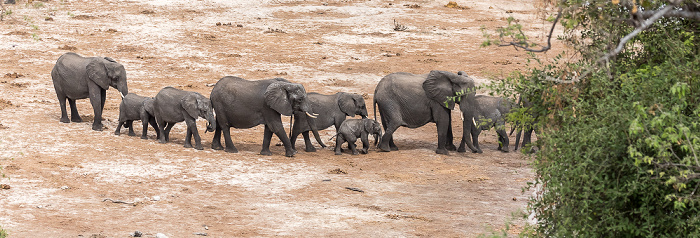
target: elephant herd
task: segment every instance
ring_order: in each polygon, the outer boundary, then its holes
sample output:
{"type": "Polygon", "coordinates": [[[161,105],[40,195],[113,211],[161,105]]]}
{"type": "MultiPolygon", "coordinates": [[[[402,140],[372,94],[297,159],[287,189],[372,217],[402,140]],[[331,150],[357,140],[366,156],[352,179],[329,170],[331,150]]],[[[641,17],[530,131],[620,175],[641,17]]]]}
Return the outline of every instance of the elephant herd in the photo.
{"type": "MultiPolygon", "coordinates": [[[[160,143],[167,143],[170,130],[175,123],[186,121],[185,147],[203,150],[195,120],[201,117],[207,120],[207,131],[214,131],[212,149],[234,153],[238,152],[231,137],[230,128],[246,129],[264,124],[264,132],[261,155],[272,155],[269,147],[273,133],[281,140],[285,148],[285,155],[289,157],[296,155],[295,142],[299,134],[303,135],[306,152],[317,151],[311,143],[309,132],[313,134],[319,145],[326,147],[320,138],[318,131],[334,126],[337,130],[335,153],[342,154],[341,144],[348,142],[348,147],[353,154],[359,154],[354,144],[358,138],[364,143],[359,152],[367,154],[369,146],[368,136],[373,135],[379,151],[387,152],[399,149],[393,139],[393,133],[400,127],[418,128],[432,121],[437,126],[438,142],[436,154],[448,154],[449,150],[465,152],[467,147],[474,153],[481,153],[478,142],[479,131],[496,127],[499,139],[499,150],[508,152],[508,136],[505,132],[505,117],[514,104],[503,98],[475,94],[476,88],[474,80],[461,71],[457,73],[434,70],[427,74],[393,73],[382,78],[376,87],[373,102],[375,119],[369,119],[367,109],[363,97],[357,94],[341,92],[331,95],[307,93],[303,85],[280,78],[252,81],[232,76],[223,77],[214,85],[209,98],[196,92],[185,91],[171,87],[165,87],[153,98],[141,96],[128,92],[125,67],[109,57],[83,57],[74,53],[67,53],[59,57],[51,73],[54,86],[61,109],[61,123],[82,122],[76,107],[75,100],[89,98],[94,111],[93,130],[102,131],[102,114],[106,97],[106,90],[110,87],[116,88],[122,96],[118,125],[114,134],[119,135],[122,126],[129,128],[129,135],[134,136],[133,121],[140,120],[143,125],[142,139],[147,139],[148,124],[156,129],[156,136],[160,143]],[[454,144],[451,113],[457,103],[463,114],[463,134],[459,149],[454,144]],[[289,137],[284,131],[281,115],[290,116],[293,121],[289,137]],[[66,99],[71,107],[71,119],[67,116],[66,99]],[[381,125],[376,121],[377,109],[380,115],[381,125]],[[362,119],[345,119],[358,115],[362,119]],[[220,138],[223,131],[224,145],[220,138]],[[193,137],[195,142],[194,147],[191,142],[193,137]]],[[[529,131],[524,135],[529,140],[529,131]]]]}

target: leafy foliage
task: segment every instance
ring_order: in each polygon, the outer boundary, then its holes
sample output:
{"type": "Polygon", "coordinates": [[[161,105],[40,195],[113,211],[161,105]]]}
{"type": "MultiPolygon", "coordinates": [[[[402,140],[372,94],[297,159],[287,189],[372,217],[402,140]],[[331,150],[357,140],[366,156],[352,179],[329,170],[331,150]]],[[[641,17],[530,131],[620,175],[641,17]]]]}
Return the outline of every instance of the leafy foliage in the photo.
{"type": "Polygon", "coordinates": [[[9,237],[9,235],[6,230],[4,230],[0,225],[0,238],[6,238],[8,235],[9,237]]]}
{"type": "MultiPolygon", "coordinates": [[[[538,176],[531,187],[542,188],[529,204],[538,220],[533,232],[525,235],[552,237],[700,237],[700,162],[700,47],[698,40],[700,21],[675,17],[662,18],[628,42],[623,51],[608,60],[600,60],[637,26],[636,13],[663,8],[671,4],[686,4],[685,10],[698,5],[698,1],[594,1],[570,0],[554,2],[562,11],[560,26],[564,26],[564,35],[560,37],[575,53],[563,53],[548,62],[541,61],[533,53],[527,71],[514,74],[493,88],[504,97],[516,93],[528,99],[534,106],[516,110],[510,118],[522,124],[538,122],[541,129],[536,145],[542,149],[534,155],[533,166],[538,176]]],[[[519,44],[533,45],[509,19],[509,26],[499,30],[499,41],[515,41],[519,44]]],[[[487,45],[495,40],[487,39],[487,45]]]]}

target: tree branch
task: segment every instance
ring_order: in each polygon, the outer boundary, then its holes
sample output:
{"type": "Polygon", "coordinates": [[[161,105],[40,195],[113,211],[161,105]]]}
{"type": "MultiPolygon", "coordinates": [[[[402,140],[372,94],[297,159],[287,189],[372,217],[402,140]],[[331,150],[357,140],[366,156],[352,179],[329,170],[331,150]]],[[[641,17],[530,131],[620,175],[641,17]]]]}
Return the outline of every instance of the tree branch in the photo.
{"type": "MultiPolygon", "coordinates": [[[[667,12],[662,16],[668,17],[685,18],[691,19],[700,20],[700,12],[696,12],[684,10],[675,10],[667,12]]],[[[647,18],[651,17],[661,11],[640,11],[640,16],[644,17],[642,18],[647,18]]]]}
{"type": "Polygon", "coordinates": [[[538,53],[541,52],[545,52],[551,49],[551,40],[555,27],[559,20],[562,14],[562,8],[559,8],[557,15],[557,16],[553,22],[552,26],[549,33],[547,37],[547,46],[543,47],[539,49],[533,49],[528,47],[526,42],[525,46],[524,44],[514,42],[510,42],[507,44],[503,44],[499,45],[499,47],[508,46],[515,46],[513,47],[524,49],[525,51],[538,53]]]}

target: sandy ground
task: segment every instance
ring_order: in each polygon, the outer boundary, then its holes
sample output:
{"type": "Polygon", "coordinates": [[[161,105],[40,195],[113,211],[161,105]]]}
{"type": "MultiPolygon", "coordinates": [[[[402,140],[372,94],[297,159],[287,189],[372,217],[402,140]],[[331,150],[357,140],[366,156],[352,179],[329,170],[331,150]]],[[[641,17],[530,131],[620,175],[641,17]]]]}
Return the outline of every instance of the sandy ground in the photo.
{"type": "MultiPolygon", "coordinates": [[[[473,237],[501,227],[514,211],[525,209],[529,192],[521,193],[521,188],[534,177],[526,159],[518,153],[499,153],[493,131],[481,135],[483,154],[453,153],[447,156],[435,154],[436,136],[434,123],[418,129],[400,128],[394,136],[401,151],[380,154],[373,147],[368,155],[334,155],[328,148],[311,154],[301,151],[293,158],[284,157],[283,146],[272,146],[273,156],[261,156],[262,126],[244,130],[231,129],[239,154],[210,150],[212,133],[203,134],[204,151],[183,148],[185,123],[175,125],[168,144],[158,144],[151,128],[148,140],[127,136],[124,128],[121,136],[114,136],[120,98],[116,89],[108,90],[104,118],[105,131],[91,131],[92,109],[87,99],[77,101],[84,123],[59,123],[60,111],[49,73],[59,55],[71,51],[87,56],[110,56],[127,67],[129,92],[151,97],[167,85],[210,95],[210,85],[228,74],[252,80],[279,77],[304,84],[308,92],[332,93],[343,91],[364,94],[370,103],[376,83],[387,73],[402,71],[422,74],[434,69],[466,72],[483,84],[525,66],[524,54],[509,48],[479,48],[483,39],[480,27],[494,28],[505,25],[508,15],[521,19],[528,33],[542,39],[549,28],[530,1],[456,1],[467,9],[446,8],[447,1],[277,0],[166,0],[23,1],[7,6],[13,13],[0,23],[0,139],[0,183],[12,186],[0,191],[0,225],[14,237],[126,237],[137,229],[149,238],[160,232],[171,237],[199,237],[195,233],[206,233],[212,237],[287,236],[298,237],[473,237]],[[395,22],[406,27],[404,31],[394,31],[395,22]]],[[[458,110],[453,115],[457,140],[462,137],[458,110]]],[[[321,133],[328,141],[335,131],[330,128],[321,133]]],[[[204,120],[198,122],[200,133],[204,130],[204,120]]]]}

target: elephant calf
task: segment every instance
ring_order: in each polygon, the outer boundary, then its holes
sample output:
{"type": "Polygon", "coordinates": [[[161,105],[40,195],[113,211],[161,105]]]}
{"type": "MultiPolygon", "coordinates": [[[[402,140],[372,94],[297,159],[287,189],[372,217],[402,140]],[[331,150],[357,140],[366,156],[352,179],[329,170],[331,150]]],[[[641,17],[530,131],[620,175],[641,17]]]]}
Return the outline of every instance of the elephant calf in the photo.
{"type": "MultiPolygon", "coordinates": [[[[306,147],[305,152],[312,152],[316,151],[310,140],[309,131],[322,130],[331,126],[335,126],[336,131],[345,120],[347,116],[352,117],[359,115],[365,119],[368,115],[364,99],[361,95],[352,93],[339,92],[333,95],[327,95],[315,93],[308,93],[307,97],[313,111],[319,114],[316,118],[308,117],[305,113],[299,112],[295,113],[295,120],[292,128],[291,143],[293,147],[299,134],[303,135],[306,147]]],[[[325,147],[317,133],[313,133],[321,147],[325,147]]]]}
{"type": "Polygon", "coordinates": [[[149,123],[156,131],[157,136],[160,137],[157,124],[155,119],[152,115],[153,102],[153,98],[140,96],[133,93],[129,93],[123,98],[119,108],[120,109],[119,120],[115,133],[115,135],[120,135],[120,131],[122,126],[129,128],[128,136],[135,136],[133,128],[133,120],[141,120],[143,123],[142,139],[147,139],[147,132],[149,123]],[[147,101],[152,112],[147,111],[145,105],[147,101]]]}
{"type": "MultiPolygon", "coordinates": [[[[513,106],[511,102],[504,98],[485,95],[476,95],[473,103],[467,107],[460,108],[465,115],[473,115],[471,121],[466,121],[463,123],[469,123],[473,125],[470,130],[464,129],[462,141],[458,150],[460,152],[465,152],[466,150],[465,146],[470,135],[476,150],[472,150],[473,153],[482,153],[478,143],[478,137],[482,130],[488,130],[493,127],[495,128],[498,135],[499,144],[498,149],[504,152],[509,152],[509,139],[505,129],[505,123],[506,115],[509,113],[513,106]]],[[[464,116],[465,120],[469,120],[467,116],[464,116]]]]}
{"type": "Polygon", "coordinates": [[[382,128],[378,121],[367,118],[361,119],[351,119],[345,120],[337,130],[335,152],[336,155],[342,155],[341,145],[347,141],[349,148],[354,156],[358,154],[355,143],[359,136],[363,144],[363,149],[359,151],[364,154],[368,153],[369,146],[368,135],[370,134],[374,135],[375,141],[375,147],[377,144],[379,139],[382,135],[382,128]]]}
{"type": "Polygon", "coordinates": [[[196,119],[200,117],[205,118],[208,122],[206,130],[211,132],[216,124],[212,106],[210,100],[199,93],[195,92],[185,91],[171,87],[164,87],[156,96],[153,103],[153,110],[160,134],[159,143],[166,143],[169,139],[169,129],[176,123],[185,121],[187,125],[187,130],[184,147],[188,148],[192,148],[191,139],[193,135],[196,143],[194,148],[198,150],[202,150],[201,139],[198,133],[196,125],[196,119]],[[167,131],[165,128],[166,123],[169,123],[167,131]]]}

